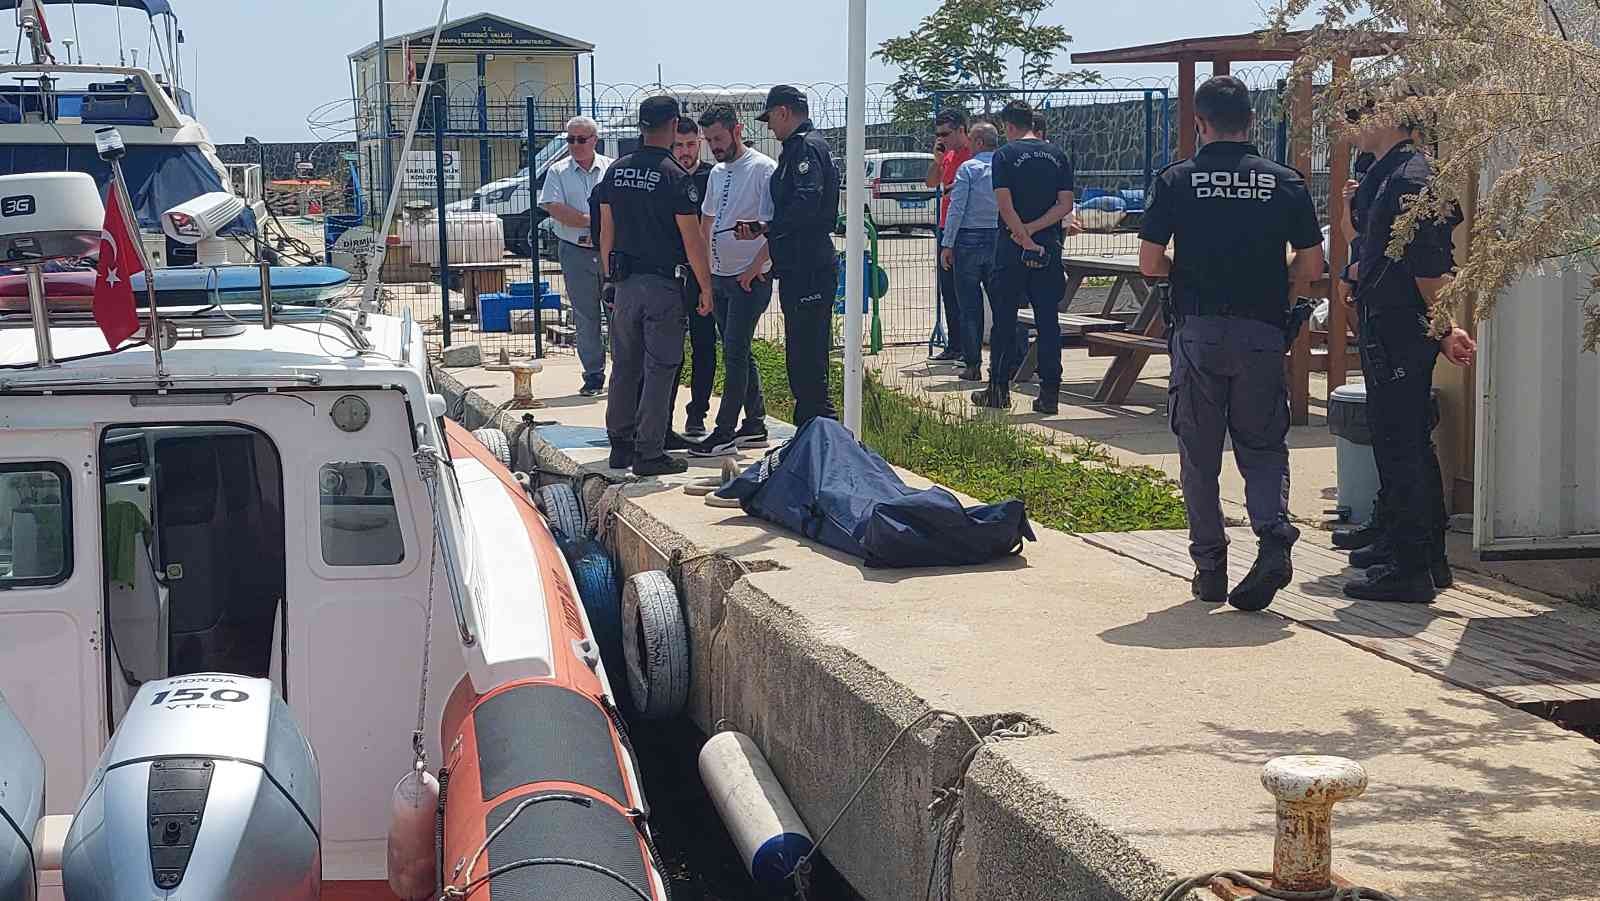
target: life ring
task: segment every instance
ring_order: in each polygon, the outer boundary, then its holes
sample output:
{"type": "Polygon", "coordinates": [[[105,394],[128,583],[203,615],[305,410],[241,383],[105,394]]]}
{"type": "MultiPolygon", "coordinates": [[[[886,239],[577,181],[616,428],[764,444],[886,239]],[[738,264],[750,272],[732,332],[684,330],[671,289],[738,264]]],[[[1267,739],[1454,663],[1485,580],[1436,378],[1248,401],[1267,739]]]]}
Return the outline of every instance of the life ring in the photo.
{"type": "Polygon", "coordinates": [[[687,630],[675,588],[666,573],[659,571],[637,573],[627,581],[623,591],[623,646],[628,673],[628,683],[636,712],[645,719],[666,719],[682,713],[687,705],[690,681],[690,662],[687,630]]]}

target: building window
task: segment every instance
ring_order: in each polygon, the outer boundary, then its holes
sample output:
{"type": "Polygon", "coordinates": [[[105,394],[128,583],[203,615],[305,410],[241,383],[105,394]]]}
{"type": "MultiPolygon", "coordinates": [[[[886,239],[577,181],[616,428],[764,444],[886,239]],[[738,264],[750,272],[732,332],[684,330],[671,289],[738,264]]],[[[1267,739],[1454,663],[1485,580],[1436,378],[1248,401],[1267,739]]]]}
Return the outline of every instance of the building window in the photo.
{"type": "Polygon", "coordinates": [[[70,484],[67,469],[54,463],[27,463],[23,464],[0,464],[0,587],[9,588],[48,586],[61,583],[70,576],[72,567],[71,536],[70,484]]]}
{"type": "Polygon", "coordinates": [[[381,566],[401,563],[405,558],[405,544],[389,472],[383,464],[370,462],[334,462],[322,466],[319,475],[321,538],[323,559],[329,566],[381,566]]]}

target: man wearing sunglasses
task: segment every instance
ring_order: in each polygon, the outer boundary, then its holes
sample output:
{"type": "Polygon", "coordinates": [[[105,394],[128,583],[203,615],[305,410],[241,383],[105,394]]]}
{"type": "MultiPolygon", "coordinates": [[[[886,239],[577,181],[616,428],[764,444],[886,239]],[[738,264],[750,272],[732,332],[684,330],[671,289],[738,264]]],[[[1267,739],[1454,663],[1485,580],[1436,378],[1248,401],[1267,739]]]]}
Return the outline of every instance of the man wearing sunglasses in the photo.
{"type": "Polygon", "coordinates": [[[550,166],[539,196],[539,205],[556,223],[555,231],[559,242],[558,256],[577,331],[576,339],[578,355],[583,368],[583,380],[579,394],[594,397],[604,392],[606,352],[601,333],[600,263],[591,230],[590,196],[613,160],[597,152],[598,127],[594,119],[579,115],[566,124],[569,155],[550,166]]]}
{"type": "MultiPolygon", "coordinates": [[[[925,185],[930,188],[942,188],[938,222],[941,233],[945,225],[952,197],[952,191],[957,173],[963,163],[972,158],[966,113],[959,109],[949,108],[940,111],[935,118],[934,160],[928,170],[925,185]]],[[[962,317],[953,268],[938,266],[937,288],[946,326],[947,340],[944,350],[932,359],[942,362],[963,360],[962,317]]]]}

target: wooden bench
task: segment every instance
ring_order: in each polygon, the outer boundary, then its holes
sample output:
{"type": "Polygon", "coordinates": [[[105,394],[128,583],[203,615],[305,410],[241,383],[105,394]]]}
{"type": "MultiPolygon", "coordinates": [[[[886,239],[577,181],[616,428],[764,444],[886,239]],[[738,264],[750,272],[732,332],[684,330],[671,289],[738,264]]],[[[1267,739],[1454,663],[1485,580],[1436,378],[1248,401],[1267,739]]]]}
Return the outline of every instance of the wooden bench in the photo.
{"type": "Polygon", "coordinates": [[[1083,335],[1090,357],[1116,356],[1132,351],[1142,352],[1148,354],[1167,354],[1169,350],[1166,339],[1123,332],[1101,332],[1083,335]]]}
{"type": "MultiPolygon", "coordinates": [[[[1118,331],[1126,328],[1128,324],[1120,319],[1071,313],[1059,313],[1057,318],[1063,338],[1085,336],[1103,332],[1118,331]]],[[[1037,367],[1037,344],[1034,334],[1037,324],[1035,313],[1031,308],[1018,309],[1017,323],[1029,332],[1025,356],[1013,380],[1019,383],[1030,381],[1037,367]]]]}

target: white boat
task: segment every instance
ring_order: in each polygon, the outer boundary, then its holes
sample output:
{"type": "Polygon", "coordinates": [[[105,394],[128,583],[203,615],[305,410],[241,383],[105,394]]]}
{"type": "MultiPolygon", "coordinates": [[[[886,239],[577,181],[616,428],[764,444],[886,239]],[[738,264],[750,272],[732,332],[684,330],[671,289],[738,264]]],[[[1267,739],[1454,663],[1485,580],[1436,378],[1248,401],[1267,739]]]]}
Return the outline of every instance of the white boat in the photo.
{"type": "Polygon", "coordinates": [[[195,118],[191,93],[183,87],[180,56],[182,33],[169,0],[0,0],[0,11],[15,11],[24,56],[31,53],[31,61],[0,66],[0,175],[41,171],[78,171],[93,174],[104,190],[109,175],[95,153],[95,130],[109,126],[118,128],[129,151],[123,167],[132,185],[146,257],[155,268],[193,264],[193,254],[167,241],[157,220],[161,212],[209,191],[226,191],[245,198],[248,209],[226,229],[229,262],[244,263],[256,259],[259,230],[266,214],[260,166],[223,164],[204,125],[195,118]],[[146,13],[158,55],[143,66],[68,61],[63,46],[68,23],[82,19],[78,27],[109,35],[124,10],[146,13]]]}
{"type": "MultiPolygon", "coordinates": [[[[431,378],[423,332],[411,319],[334,310],[231,306],[160,311],[164,350],[134,344],[111,354],[89,314],[47,311],[41,298],[32,317],[0,316],[0,751],[32,741],[43,764],[42,803],[30,804],[24,753],[0,773],[0,804],[22,800],[0,825],[0,890],[6,886],[7,840],[40,868],[39,898],[112,899],[188,898],[361,901],[391,898],[385,874],[444,861],[440,879],[477,901],[503,896],[666,900],[667,887],[643,812],[648,806],[596,638],[563,553],[524,484],[508,469],[502,434],[487,443],[448,420],[431,378]],[[397,782],[418,760],[449,774],[444,799],[419,807],[425,841],[397,862],[385,848],[397,782]],[[167,793],[204,777],[210,794],[167,793]],[[437,814],[444,845],[431,841],[437,814]]],[[[54,254],[99,237],[96,211],[73,228],[41,227],[54,254]]]]}

